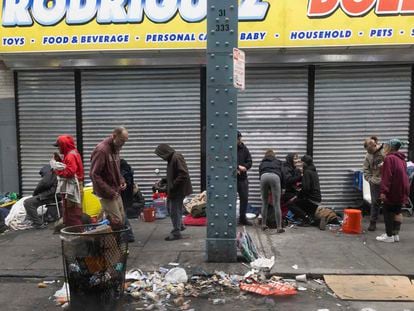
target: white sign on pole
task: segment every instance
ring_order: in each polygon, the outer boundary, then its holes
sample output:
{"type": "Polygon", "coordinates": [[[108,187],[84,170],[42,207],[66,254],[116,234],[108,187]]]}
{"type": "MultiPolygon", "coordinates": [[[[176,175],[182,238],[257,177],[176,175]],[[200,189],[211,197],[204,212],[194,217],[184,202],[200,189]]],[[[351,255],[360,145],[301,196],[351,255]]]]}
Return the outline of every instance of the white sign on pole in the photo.
{"type": "Polygon", "coordinates": [[[233,79],[234,87],[239,89],[243,91],[244,89],[245,91],[245,52],[239,49],[235,48],[233,50],[233,63],[234,67],[233,74],[233,79]]]}

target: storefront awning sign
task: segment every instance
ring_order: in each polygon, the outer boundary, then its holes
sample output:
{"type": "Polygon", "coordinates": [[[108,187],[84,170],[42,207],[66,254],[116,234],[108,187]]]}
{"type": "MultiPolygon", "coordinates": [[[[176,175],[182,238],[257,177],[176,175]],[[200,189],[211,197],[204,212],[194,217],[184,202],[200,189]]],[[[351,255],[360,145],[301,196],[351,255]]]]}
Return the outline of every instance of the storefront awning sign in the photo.
{"type": "MultiPolygon", "coordinates": [[[[206,31],[207,0],[83,0],[1,0],[0,53],[136,50],[200,49],[205,49],[207,36],[206,31]]],[[[410,45],[414,43],[414,0],[246,0],[240,2],[239,13],[239,46],[244,49],[251,48],[328,47],[341,46],[357,46],[410,45]]],[[[229,31],[225,25],[216,31],[229,31]]]]}

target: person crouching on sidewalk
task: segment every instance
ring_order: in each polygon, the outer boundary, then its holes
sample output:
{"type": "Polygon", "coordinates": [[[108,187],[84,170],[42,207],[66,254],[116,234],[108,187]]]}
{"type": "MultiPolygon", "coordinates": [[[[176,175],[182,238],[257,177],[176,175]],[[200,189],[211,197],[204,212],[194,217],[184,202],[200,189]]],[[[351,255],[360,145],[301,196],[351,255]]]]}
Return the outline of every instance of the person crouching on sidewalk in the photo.
{"type": "Polygon", "coordinates": [[[409,181],[407,173],[407,166],[405,160],[405,155],[399,150],[403,144],[397,139],[391,139],[390,141],[384,144],[384,149],[385,157],[382,169],[382,176],[380,194],[380,198],[384,203],[383,208],[384,220],[386,229],[386,233],[376,238],[378,241],[391,243],[399,241],[399,235],[402,219],[401,209],[403,205],[408,203],[409,191],[409,181]]]}
{"type": "Polygon", "coordinates": [[[182,154],[177,153],[172,147],[167,144],[161,144],[155,149],[155,154],[164,160],[168,162],[167,169],[167,192],[168,196],[167,203],[173,227],[170,235],[164,239],[167,241],[177,240],[182,238],[181,231],[185,229],[182,223],[183,203],[184,197],[193,193],[192,186],[186,162],[182,154]]]}

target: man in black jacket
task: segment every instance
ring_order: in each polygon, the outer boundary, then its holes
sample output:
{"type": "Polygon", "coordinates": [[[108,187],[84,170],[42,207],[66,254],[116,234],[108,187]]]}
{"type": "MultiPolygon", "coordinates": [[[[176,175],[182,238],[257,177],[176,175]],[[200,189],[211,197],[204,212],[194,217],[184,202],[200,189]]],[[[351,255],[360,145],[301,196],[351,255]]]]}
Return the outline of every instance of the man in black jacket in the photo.
{"type": "Polygon", "coordinates": [[[32,197],[24,201],[24,206],[27,214],[27,218],[32,221],[33,225],[36,229],[41,229],[46,228],[46,225],[42,223],[42,219],[38,216],[37,211],[38,207],[46,204],[55,203],[55,195],[57,184],[57,178],[50,165],[46,165],[41,169],[39,173],[42,177],[33,193],[32,197]]]}
{"type": "Polygon", "coordinates": [[[184,228],[182,223],[183,203],[184,198],[192,193],[192,186],[186,162],[182,154],[177,153],[173,148],[166,144],[159,144],[154,153],[164,160],[168,162],[167,169],[167,191],[168,197],[167,202],[173,226],[173,230],[169,236],[164,239],[167,241],[177,240],[182,238],[181,232],[184,228]]]}
{"type": "Polygon", "coordinates": [[[247,208],[248,202],[248,196],[249,188],[247,172],[252,166],[252,158],[249,150],[242,141],[242,135],[239,130],[237,133],[237,159],[238,163],[237,174],[237,191],[239,195],[240,203],[240,209],[239,224],[251,226],[253,224],[247,220],[246,215],[247,208]]]}

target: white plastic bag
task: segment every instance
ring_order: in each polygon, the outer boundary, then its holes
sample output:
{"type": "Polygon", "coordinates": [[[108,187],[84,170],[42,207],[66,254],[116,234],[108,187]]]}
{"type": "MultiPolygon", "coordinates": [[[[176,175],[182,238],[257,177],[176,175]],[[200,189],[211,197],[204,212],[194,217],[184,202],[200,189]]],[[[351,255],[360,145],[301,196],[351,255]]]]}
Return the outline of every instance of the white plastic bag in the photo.
{"type": "Polygon", "coordinates": [[[173,284],[183,283],[187,283],[188,281],[188,277],[186,271],[182,268],[172,268],[165,276],[166,283],[167,282],[173,284]]]}

